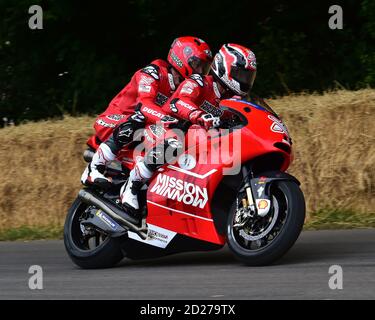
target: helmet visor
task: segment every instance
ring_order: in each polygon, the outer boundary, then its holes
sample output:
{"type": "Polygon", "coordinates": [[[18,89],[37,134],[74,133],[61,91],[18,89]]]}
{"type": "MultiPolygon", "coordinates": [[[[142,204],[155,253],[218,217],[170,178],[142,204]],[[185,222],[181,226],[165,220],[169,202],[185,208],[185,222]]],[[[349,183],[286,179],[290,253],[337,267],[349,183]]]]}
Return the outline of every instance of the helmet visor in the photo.
{"type": "Polygon", "coordinates": [[[211,62],[202,60],[197,57],[193,56],[194,57],[190,57],[188,62],[190,66],[193,70],[193,73],[196,73],[202,75],[207,75],[210,68],[211,62]]]}
{"type": "Polygon", "coordinates": [[[248,93],[251,89],[255,80],[256,76],[256,70],[253,70],[245,69],[241,67],[232,66],[230,76],[240,84],[240,88],[242,92],[244,92],[248,93]]]}

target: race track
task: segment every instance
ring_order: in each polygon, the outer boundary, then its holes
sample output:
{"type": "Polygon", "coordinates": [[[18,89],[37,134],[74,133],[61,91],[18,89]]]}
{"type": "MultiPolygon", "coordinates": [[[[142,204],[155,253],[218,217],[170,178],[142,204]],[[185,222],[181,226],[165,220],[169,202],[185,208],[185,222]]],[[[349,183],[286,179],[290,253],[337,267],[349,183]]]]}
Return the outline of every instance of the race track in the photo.
{"type": "Polygon", "coordinates": [[[234,259],[227,248],[217,252],[190,253],[171,256],[155,260],[137,261],[124,260],[116,268],[101,270],[81,270],[74,266],[66,254],[62,241],[0,242],[0,299],[375,299],[375,229],[362,230],[332,231],[313,231],[303,232],[297,243],[287,255],[274,266],[252,268],[243,266],[234,259]],[[40,265],[43,269],[43,290],[30,290],[28,286],[29,278],[28,270],[31,265],[40,265]],[[330,275],[328,271],[331,265],[340,265],[343,269],[343,290],[331,290],[328,285],[330,275]]]}

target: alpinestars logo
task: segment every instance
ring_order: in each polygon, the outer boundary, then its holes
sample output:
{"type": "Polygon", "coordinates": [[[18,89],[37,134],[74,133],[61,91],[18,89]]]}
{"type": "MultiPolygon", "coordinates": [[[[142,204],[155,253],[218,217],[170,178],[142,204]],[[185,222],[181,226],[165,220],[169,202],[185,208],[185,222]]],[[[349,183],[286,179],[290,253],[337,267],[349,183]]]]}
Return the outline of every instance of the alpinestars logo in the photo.
{"type": "Polygon", "coordinates": [[[187,182],[183,180],[168,176],[163,174],[159,174],[157,178],[157,182],[152,188],[150,192],[154,193],[167,198],[195,207],[204,208],[208,200],[208,193],[206,188],[202,188],[192,183],[187,182]]]}

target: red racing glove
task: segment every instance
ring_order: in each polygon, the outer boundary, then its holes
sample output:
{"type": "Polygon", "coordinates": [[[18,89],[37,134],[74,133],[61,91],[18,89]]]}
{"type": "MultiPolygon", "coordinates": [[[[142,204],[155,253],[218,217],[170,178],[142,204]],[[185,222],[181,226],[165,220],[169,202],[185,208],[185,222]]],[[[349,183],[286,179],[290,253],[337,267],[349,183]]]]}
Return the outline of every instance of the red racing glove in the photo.
{"type": "Polygon", "coordinates": [[[215,117],[212,115],[199,110],[194,110],[196,111],[191,112],[189,116],[190,121],[194,124],[200,125],[201,126],[207,130],[211,129],[212,128],[217,128],[220,124],[220,119],[219,117],[215,117]]]}

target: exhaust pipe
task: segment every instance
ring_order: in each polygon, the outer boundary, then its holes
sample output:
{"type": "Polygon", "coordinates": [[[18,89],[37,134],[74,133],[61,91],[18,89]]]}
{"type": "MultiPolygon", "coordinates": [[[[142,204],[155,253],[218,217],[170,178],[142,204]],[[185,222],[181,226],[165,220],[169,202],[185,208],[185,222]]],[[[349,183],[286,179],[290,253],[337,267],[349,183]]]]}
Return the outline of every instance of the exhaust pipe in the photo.
{"type": "Polygon", "coordinates": [[[79,191],[78,195],[81,200],[87,204],[91,204],[97,207],[103,211],[107,214],[118,223],[122,226],[134,232],[140,236],[144,241],[147,237],[147,235],[142,227],[140,228],[133,223],[137,223],[137,221],[125,213],[121,214],[127,216],[127,219],[125,219],[119,215],[116,211],[120,211],[111,204],[106,202],[99,198],[93,193],[86,189],[83,189],[79,191]]]}

